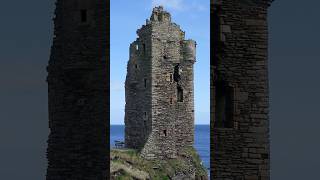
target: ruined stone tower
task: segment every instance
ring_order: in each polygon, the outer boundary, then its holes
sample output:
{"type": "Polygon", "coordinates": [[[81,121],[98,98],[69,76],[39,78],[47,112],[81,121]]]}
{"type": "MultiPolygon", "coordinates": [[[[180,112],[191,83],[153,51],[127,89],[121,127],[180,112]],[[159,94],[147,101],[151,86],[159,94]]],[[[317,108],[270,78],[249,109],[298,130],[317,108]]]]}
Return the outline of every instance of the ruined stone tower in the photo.
{"type": "Polygon", "coordinates": [[[125,143],[126,147],[141,150],[141,155],[147,159],[158,158],[175,158],[181,149],[189,146],[193,146],[194,138],[194,106],[193,73],[193,65],[195,62],[195,55],[196,43],[192,40],[185,40],[185,34],[178,25],[172,22],[170,14],[161,7],[154,7],[151,17],[141,28],[137,30],[138,38],[130,46],[130,57],[127,68],[127,75],[125,85],[126,102],[125,111],[125,143]]]}
{"type": "Polygon", "coordinates": [[[272,0],[245,0],[241,1],[231,0],[217,0],[213,2],[213,15],[212,19],[213,37],[213,49],[212,53],[213,60],[211,66],[212,77],[211,96],[212,107],[211,122],[211,151],[211,175],[213,179],[254,180],[265,180],[270,179],[269,175],[270,163],[269,138],[269,122],[268,115],[269,109],[268,80],[268,41],[267,10],[272,0]]]}
{"type": "Polygon", "coordinates": [[[48,164],[46,180],[101,180],[106,179],[108,167],[108,151],[109,145],[107,139],[107,129],[109,122],[109,104],[108,100],[109,89],[107,69],[109,68],[107,61],[107,17],[107,1],[103,0],[57,0],[54,21],[54,33],[53,44],[49,61],[47,83],[48,81],[49,107],[49,126],[50,130],[47,153],[48,164]]]}

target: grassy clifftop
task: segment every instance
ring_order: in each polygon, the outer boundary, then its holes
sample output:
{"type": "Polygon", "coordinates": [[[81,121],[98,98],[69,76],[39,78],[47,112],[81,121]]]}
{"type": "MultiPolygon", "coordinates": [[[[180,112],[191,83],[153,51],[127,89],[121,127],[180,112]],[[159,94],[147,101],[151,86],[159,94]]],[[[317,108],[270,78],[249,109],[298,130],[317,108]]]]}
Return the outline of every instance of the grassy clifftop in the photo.
{"type": "Polygon", "coordinates": [[[199,156],[193,148],[186,148],[176,159],[162,160],[156,160],[150,161],[142,159],[139,155],[135,150],[127,149],[111,149],[110,159],[111,165],[110,167],[111,179],[120,180],[130,180],[132,179],[145,180],[149,179],[156,180],[183,179],[183,178],[201,180],[208,180],[207,173],[205,168],[201,163],[199,156]]]}

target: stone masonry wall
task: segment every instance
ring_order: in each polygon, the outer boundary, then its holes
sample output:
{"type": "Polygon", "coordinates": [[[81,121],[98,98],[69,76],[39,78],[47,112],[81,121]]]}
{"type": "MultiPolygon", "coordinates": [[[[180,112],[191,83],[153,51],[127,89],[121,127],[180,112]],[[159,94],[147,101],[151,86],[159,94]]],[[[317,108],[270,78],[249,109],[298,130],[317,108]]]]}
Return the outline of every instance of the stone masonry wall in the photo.
{"type": "Polygon", "coordinates": [[[108,103],[109,86],[107,78],[107,37],[106,28],[107,14],[107,1],[97,0],[57,0],[54,21],[55,27],[50,59],[49,61],[47,83],[48,81],[49,115],[49,126],[50,130],[47,153],[48,164],[46,180],[59,180],[63,179],[74,180],[99,180],[106,179],[108,166],[108,152],[107,133],[109,108],[108,103]]]}
{"type": "Polygon", "coordinates": [[[125,111],[125,141],[126,147],[131,148],[138,149],[142,149],[151,131],[151,84],[151,49],[149,45],[150,43],[150,28],[144,28],[140,33],[141,36],[134,42],[130,46],[130,58],[127,67],[127,73],[125,85],[125,96],[126,100],[125,111]]]}
{"type": "Polygon", "coordinates": [[[126,113],[125,117],[126,127],[126,146],[141,149],[142,156],[148,159],[159,158],[175,158],[180,149],[184,147],[193,145],[194,117],[193,84],[193,65],[195,61],[195,49],[196,43],[192,40],[184,40],[184,33],[177,24],[171,22],[171,15],[160,6],[153,9],[151,16],[137,33],[139,37],[131,46],[138,44],[138,49],[145,52],[143,56],[136,56],[137,51],[131,51],[126,82],[126,113]],[[146,78],[147,85],[147,89],[140,89],[128,85],[133,83],[133,78],[137,79],[136,87],[143,86],[146,78]],[[143,115],[147,111],[147,125],[144,125],[144,120],[143,115]],[[140,115],[133,114],[129,111],[130,107],[135,107],[135,112],[140,115]],[[135,65],[136,63],[140,69],[136,70],[135,65]],[[132,144],[138,144],[138,147],[132,146],[132,144]],[[139,72],[135,74],[132,69],[139,72]],[[145,127],[146,132],[142,131],[145,127]]]}
{"type": "Polygon", "coordinates": [[[268,63],[267,59],[268,45],[267,11],[270,1],[258,1],[248,0],[244,1],[224,0],[219,1],[214,1],[213,8],[213,28],[214,40],[213,63],[211,64],[213,83],[211,87],[212,97],[212,105],[211,126],[213,129],[211,136],[213,143],[211,163],[211,175],[213,179],[257,180],[266,180],[270,178],[269,124],[268,114],[269,110],[268,81],[268,63]]]}

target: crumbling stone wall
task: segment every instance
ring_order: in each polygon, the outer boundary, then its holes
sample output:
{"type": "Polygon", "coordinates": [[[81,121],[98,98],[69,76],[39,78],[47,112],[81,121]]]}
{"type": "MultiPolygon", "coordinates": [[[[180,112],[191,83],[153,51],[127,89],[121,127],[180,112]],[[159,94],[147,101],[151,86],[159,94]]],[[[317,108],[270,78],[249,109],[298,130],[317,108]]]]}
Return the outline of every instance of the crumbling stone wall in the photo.
{"type": "Polygon", "coordinates": [[[211,65],[213,81],[211,87],[212,99],[212,106],[211,123],[212,131],[211,175],[213,179],[257,180],[263,180],[270,179],[269,175],[270,163],[269,138],[269,123],[268,114],[269,110],[268,81],[268,63],[267,59],[268,45],[267,11],[270,1],[266,0],[257,1],[251,0],[240,1],[228,0],[216,0],[213,5],[213,20],[212,24],[213,30],[213,61],[211,65]]]}
{"type": "Polygon", "coordinates": [[[108,100],[109,88],[107,71],[108,67],[107,58],[107,34],[106,30],[107,14],[107,1],[99,0],[57,0],[54,21],[55,27],[50,59],[49,61],[47,83],[48,81],[49,109],[49,126],[50,130],[47,153],[48,164],[46,180],[60,180],[64,179],[73,180],[99,180],[106,179],[108,167],[108,153],[107,132],[109,112],[109,105],[108,100]]]}
{"type": "Polygon", "coordinates": [[[147,159],[160,158],[175,158],[181,148],[188,146],[192,146],[194,141],[194,116],[193,65],[195,61],[195,55],[196,43],[192,40],[185,40],[185,34],[176,23],[171,22],[171,15],[160,6],[153,9],[152,15],[141,28],[137,30],[138,38],[130,46],[130,58],[128,63],[126,80],[125,84],[126,90],[125,123],[125,143],[127,148],[133,148],[141,150],[141,155],[147,159]]]}

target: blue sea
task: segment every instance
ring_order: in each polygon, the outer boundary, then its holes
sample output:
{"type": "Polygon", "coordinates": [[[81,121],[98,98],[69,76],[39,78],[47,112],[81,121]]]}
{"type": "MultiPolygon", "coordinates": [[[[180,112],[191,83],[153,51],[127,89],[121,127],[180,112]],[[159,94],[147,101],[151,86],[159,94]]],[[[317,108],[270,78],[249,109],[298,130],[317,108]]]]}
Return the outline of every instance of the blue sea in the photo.
{"type": "MultiPolygon", "coordinates": [[[[195,125],[195,143],[194,145],[202,160],[204,165],[208,170],[209,172],[210,162],[210,125],[195,125]]],[[[117,140],[124,141],[124,125],[111,125],[110,128],[110,147],[114,147],[114,141],[117,140]]]]}

